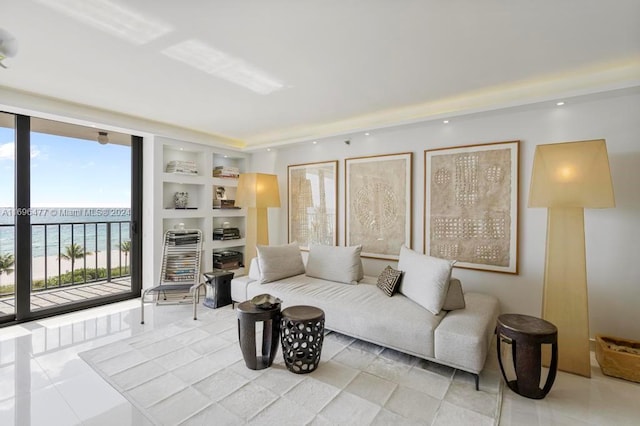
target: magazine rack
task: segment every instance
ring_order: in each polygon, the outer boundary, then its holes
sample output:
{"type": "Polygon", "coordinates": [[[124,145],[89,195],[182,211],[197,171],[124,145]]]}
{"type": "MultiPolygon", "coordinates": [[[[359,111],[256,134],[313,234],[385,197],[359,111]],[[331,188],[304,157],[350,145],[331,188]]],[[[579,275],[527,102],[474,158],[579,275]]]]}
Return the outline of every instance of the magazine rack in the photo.
{"type": "Polygon", "coordinates": [[[144,304],[153,302],[154,300],[145,301],[146,296],[150,293],[156,293],[155,301],[162,292],[165,301],[167,292],[188,292],[192,294],[194,320],[197,319],[196,311],[199,300],[199,287],[204,284],[200,279],[200,271],[202,247],[202,231],[196,230],[169,230],[164,235],[164,239],[161,271],[158,285],[144,290],[141,297],[141,324],[144,324],[144,304]]]}

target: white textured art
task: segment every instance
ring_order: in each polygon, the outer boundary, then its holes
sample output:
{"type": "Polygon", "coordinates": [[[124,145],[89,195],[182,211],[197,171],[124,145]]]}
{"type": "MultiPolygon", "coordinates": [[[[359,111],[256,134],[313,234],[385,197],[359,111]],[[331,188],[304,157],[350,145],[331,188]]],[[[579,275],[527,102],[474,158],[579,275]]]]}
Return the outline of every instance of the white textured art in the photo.
{"type": "Polygon", "coordinates": [[[346,245],[362,244],[362,255],[368,257],[376,257],[388,259],[397,259],[402,244],[410,245],[411,180],[411,153],[375,157],[346,159],[347,176],[346,181],[347,200],[346,213],[346,245]]]}
{"type": "Polygon", "coordinates": [[[425,208],[425,252],[430,255],[457,261],[456,266],[516,273],[517,190],[517,142],[503,143],[429,151],[425,152],[426,181],[425,208]]]}

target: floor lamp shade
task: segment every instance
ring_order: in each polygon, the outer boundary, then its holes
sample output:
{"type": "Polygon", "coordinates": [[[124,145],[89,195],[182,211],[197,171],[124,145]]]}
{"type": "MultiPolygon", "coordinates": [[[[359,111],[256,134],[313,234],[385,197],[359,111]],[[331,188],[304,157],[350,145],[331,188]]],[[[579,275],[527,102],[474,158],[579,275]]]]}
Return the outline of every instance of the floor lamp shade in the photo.
{"type": "Polygon", "coordinates": [[[529,207],[548,207],[547,234],[542,311],[542,317],[558,327],[559,370],[590,377],[588,298],[584,228],[584,208],[603,208],[614,207],[614,197],[605,140],[585,141],[536,146],[529,198],[529,207]]]}
{"type": "Polygon", "coordinates": [[[605,140],[594,140],[592,141],[574,142],[544,145],[537,145],[535,153],[529,199],[529,207],[570,207],[593,208],[610,208],[615,207],[613,189],[605,140]]]}
{"type": "Polygon", "coordinates": [[[256,245],[269,245],[268,230],[267,207],[280,207],[280,197],[278,183],[276,175],[257,173],[242,173],[239,178],[238,185],[236,193],[235,206],[247,208],[246,245],[245,262],[256,256],[256,245]]]}

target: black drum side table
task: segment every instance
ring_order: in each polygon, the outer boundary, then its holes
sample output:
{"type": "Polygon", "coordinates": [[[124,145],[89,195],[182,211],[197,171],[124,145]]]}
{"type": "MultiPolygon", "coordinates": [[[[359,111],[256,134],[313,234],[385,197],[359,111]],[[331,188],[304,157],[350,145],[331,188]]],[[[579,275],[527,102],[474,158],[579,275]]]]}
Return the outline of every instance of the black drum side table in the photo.
{"type": "Polygon", "coordinates": [[[556,326],[549,322],[542,319],[526,315],[516,314],[503,314],[498,317],[496,330],[497,336],[497,354],[503,378],[511,390],[523,396],[534,399],[542,399],[548,394],[554,382],[556,376],[558,359],[557,330],[556,326]],[[515,380],[509,381],[506,376],[501,355],[501,339],[509,340],[512,345],[512,355],[516,376],[515,380]],[[552,355],[547,378],[544,387],[540,390],[542,344],[551,344],[552,355]]]}
{"type": "Polygon", "coordinates": [[[263,369],[271,366],[276,355],[279,341],[280,323],[280,304],[275,305],[267,309],[258,308],[248,300],[237,305],[238,331],[240,346],[246,366],[250,369],[255,370],[263,369]],[[256,355],[256,331],[255,324],[260,321],[263,321],[263,332],[261,349],[261,356],[256,355]]]}
{"type": "Polygon", "coordinates": [[[324,336],[324,326],[325,316],[323,311],[316,307],[304,305],[287,307],[282,311],[281,328],[281,338],[283,355],[286,367],[292,372],[299,374],[309,373],[315,370],[319,364],[324,336]]]}

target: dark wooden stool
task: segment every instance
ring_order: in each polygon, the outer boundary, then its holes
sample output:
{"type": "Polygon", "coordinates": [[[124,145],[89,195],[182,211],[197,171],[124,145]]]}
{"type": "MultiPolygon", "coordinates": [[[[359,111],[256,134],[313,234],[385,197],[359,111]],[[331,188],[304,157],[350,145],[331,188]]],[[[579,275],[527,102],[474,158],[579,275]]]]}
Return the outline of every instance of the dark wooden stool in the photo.
{"type": "Polygon", "coordinates": [[[319,364],[324,336],[324,325],[325,317],[324,313],[321,309],[311,306],[301,305],[288,307],[282,311],[281,326],[281,338],[283,355],[286,367],[292,372],[299,374],[309,373],[315,370],[319,364]]]}
{"type": "Polygon", "coordinates": [[[248,368],[254,370],[259,370],[271,366],[277,352],[280,327],[280,303],[268,309],[262,309],[257,307],[248,300],[237,305],[238,328],[239,342],[245,363],[248,368]],[[255,324],[259,321],[263,321],[262,351],[262,356],[256,356],[256,333],[255,324]]]}
{"type": "Polygon", "coordinates": [[[513,391],[528,398],[541,399],[545,397],[550,390],[556,377],[558,357],[557,334],[557,329],[555,325],[542,319],[526,315],[516,314],[503,314],[498,317],[496,330],[498,359],[504,380],[513,391]],[[501,339],[508,339],[512,345],[512,355],[516,376],[515,380],[509,381],[506,376],[501,355],[501,339]],[[541,344],[552,344],[551,362],[545,386],[540,390],[541,366],[541,344]]]}

